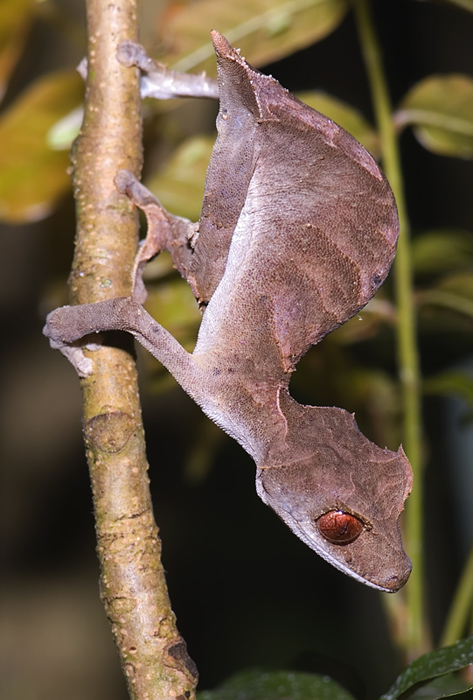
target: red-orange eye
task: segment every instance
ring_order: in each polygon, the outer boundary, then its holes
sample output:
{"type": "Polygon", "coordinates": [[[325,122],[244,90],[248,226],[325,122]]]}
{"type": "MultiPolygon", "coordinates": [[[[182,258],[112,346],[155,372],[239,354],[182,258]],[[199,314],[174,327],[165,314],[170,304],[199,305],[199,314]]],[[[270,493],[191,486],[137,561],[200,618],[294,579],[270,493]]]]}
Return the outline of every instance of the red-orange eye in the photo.
{"type": "Polygon", "coordinates": [[[320,532],[327,540],[333,544],[345,545],[350,543],[357,539],[363,530],[364,525],[357,517],[339,510],[334,510],[326,513],[317,519],[317,525],[320,532]]]}

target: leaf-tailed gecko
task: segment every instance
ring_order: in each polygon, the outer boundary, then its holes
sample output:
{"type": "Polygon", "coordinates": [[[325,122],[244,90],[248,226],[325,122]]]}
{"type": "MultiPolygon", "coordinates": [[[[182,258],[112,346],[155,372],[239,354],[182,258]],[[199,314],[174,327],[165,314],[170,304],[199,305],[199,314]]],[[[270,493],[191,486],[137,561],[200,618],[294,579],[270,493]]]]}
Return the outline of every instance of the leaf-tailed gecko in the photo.
{"type": "MultiPolygon", "coordinates": [[[[291,398],[288,388],[292,371],[307,350],[361,309],[384,281],[394,257],[398,233],[397,213],[393,193],[375,161],[354,138],[326,117],[297,100],[274,79],[257,72],[217,31],[211,34],[217,57],[220,108],[217,120],[218,134],[207,173],[203,206],[198,225],[172,215],[126,170],[117,175],[116,183],[148,217],[148,234],[136,257],[133,296],[86,305],[60,308],[48,315],[45,335],[68,356],[78,353],[70,344],[89,333],[107,330],[127,330],[163,364],[210,418],[239,442],[256,462],[256,491],[299,538],[331,564],[369,586],[393,593],[407,581],[412,565],[402,547],[399,518],[412,484],[412,471],[402,448],[395,452],[377,446],[360,433],[353,415],[340,408],[303,406],[291,398]],[[146,295],[140,275],[146,261],[164,249],[170,250],[174,265],[190,285],[204,313],[194,351],[190,354],[141,306],[146,295]]],[[[92,368],[81,360],[79,370],[86,374],[92,368]]]]}

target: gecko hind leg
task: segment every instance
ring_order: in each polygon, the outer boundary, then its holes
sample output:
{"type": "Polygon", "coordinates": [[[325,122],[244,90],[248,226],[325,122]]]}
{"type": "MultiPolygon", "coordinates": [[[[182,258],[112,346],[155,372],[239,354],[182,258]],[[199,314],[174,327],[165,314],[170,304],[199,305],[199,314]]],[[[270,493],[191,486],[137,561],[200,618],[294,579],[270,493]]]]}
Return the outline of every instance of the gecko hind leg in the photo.
{"type": "Polygon", "coordinates": [[[209,77],[206,73],[196,74],[175,71],[160,63],[155,61],[148,56],[143,46],[129,40],[123,40],[118,48],[117,58],[125,66],[135,66],[139,69],[141,74],[140,89],[142,98],[148,97],[163,100],[185,97],[215,99],[219,99],[219,93],[217,80],[209,77]]]}

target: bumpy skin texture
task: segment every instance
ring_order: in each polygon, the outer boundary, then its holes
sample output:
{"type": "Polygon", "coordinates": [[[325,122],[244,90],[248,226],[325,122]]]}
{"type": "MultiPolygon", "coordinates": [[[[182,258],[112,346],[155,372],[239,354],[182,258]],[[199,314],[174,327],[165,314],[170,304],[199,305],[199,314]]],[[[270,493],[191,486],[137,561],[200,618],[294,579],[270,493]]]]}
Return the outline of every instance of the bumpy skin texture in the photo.
{"type": "Polygon", "coordinates": [[[92,305],[59,309],[49,316],[46,332],[55,346],[63,346],[92,331],[119,329],[129,331],[166,366],[208,415],[239,442],[257,462],[257,493],[304,542],[337,568],[372,587],[394,592],[407,581],[411,564],[402,547],[398,520],[412,485],[411,467],[401,448],[396,452],[378,447],[361,434],[352,415],[342,409],[300,406],[287,393],[291,373],[306,350],[361,309],[384,281],[394,257],[398,231],[396,207],[390,187],[373,159],[354,138],[324,116],[302,104],[274,80],[252,69],[218,32],[211,33],[218,61],[220,109],[217,121],[218,135],[207,174],[204,202],[198,227],[166,212],[155,198],[126,171],[119,174],[116,185],[147,213],[149,234],[137,257],[134,297],[92,305]],[[175,266],[188,281],[204,312],[195,351],[191,356],[139,305],[145,296],[140,274],[145,261],[166,247],[171,252],[175,266]]]}

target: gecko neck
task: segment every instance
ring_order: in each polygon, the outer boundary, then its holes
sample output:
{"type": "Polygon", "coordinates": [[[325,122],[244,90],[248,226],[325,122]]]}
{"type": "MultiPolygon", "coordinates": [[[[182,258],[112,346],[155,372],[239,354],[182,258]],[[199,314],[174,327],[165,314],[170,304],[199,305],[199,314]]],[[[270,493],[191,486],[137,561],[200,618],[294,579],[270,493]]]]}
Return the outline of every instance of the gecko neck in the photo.
{"type": "Polygon", "coordinates": [[[287,422],[280,405],[280,398],[288,396],[287,387],[277,385],[273,382],[245,376],[232,370],[231,365],[226,369],[212,367],[210,352],[202,355],[193,356],[196,366],[203,370],[204,382],[200,384],[204,390],[196,393],[183,386],[186,391],[190,393],[208,417],[238,442],[250,455],[259,467],[268,464],[269,455],[284,452],[287,429],[287,422]]]}

